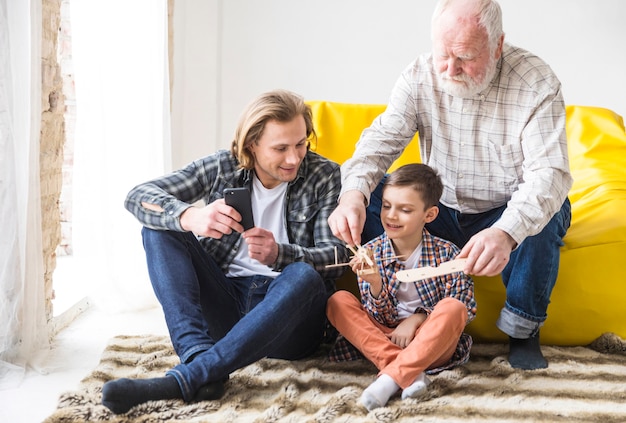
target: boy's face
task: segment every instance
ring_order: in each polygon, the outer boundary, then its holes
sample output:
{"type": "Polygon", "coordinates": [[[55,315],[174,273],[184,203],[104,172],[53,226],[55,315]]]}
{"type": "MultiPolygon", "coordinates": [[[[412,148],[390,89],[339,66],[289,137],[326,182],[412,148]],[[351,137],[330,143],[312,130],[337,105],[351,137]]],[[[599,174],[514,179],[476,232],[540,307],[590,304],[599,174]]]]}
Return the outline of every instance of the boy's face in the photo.
{"type": "Polygon", "coordinates": [[[303,116],[299,116],[289,122],[280,122],[273,120],[266,122],[263,132],[257,144],[252,144],[250,150],[254,157],[255,161],[254,169],[257,176],[265,188],[271,189],[283,182],[293,181],[296,177],[300,166],[307,152],[307,144],[306,125],[303,116]]]}
{"type": "Polygon", "coordinates": [[[425,224],[430,222],[436,218],[438,209],[435,205],[427,209],[419,193],[411,187],[407,186],[387,186],[384,191],[383,196],[381,212],[381,221],[384,229],[389,237],[396,242],[402,240],[409,242],[414,241],[420,242],[422,235],[422,230],[425,224]]]}

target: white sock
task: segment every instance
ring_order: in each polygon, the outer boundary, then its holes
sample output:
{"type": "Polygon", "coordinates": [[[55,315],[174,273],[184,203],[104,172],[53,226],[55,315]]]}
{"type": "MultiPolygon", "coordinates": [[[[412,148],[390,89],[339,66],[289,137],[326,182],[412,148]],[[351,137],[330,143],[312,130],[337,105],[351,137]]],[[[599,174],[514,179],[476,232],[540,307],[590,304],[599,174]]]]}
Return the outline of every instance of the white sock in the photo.
{"type": "Polygon", "coordinates": [[[400,388],[391,377],[385,374],[380,375],[375,382],[374,382],[364,390],[360,399],[360,402],[370,411],[376,408],[385,406],[391,396],[397,392],[400,388]]]}
{"type": "Polygon", "coordinates": [[[424,372],[422,372],[409,387],[405,388],[402,392],[401,396],[403,400],[409,398],[414,398],[418,397],[422,395],[426,392],[428,386],[431,382],[424,372]]]}

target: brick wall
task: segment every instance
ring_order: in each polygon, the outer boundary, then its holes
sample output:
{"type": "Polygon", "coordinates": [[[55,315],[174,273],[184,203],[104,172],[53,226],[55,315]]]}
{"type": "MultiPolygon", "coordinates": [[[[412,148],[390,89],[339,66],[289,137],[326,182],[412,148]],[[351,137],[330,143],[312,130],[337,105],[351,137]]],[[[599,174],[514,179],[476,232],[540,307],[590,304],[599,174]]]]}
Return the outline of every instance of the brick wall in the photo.
{"type": "Polygon", "coordinates": [[[55,251],[60,242],[61,236],[59,200],[62,186],[62,175],[63,151],[65,138],[63,80],[61,76],[60,65],[57,56],[57,46],[60,22],[61,0],[42,0],[42,87],[40,155],[41,200],[43,256],[44,260],[44,284],[46,303],[46,316],[49,321],[53,316],[52,304],[53,292],[52,277],[56,264],[56,255],[55,251]]]}
{"type": "MultiPolygon", "coordinates": [[[[70,0],[42,0],[42,117],[40,155],[42,223],[46,314],[48,321],[53,317],[52,300],[54,298],[53,279],[57,255],[69,255],[73,254],[72,243],[72,191],[74,155],[74,136],[76,109],[72,60],[72,38],[70,22],[70,0]]],[[[170,73],[173,72],[173,18],[174,0],[168,0],[169,56],[170,73]]]]}
{"type": "Polygon", "coordinates": [[[58,57],[61,67],[61,76],[63,80],[63,92],[65,100],[65,137],[62,170],[62,190],[60,194],[60,219],[61,239],[56,251],[57,255],[72,255],[73,251],[72,242],[72,209],[74,149],[74,139],[76,116],[75,88],[72,55],[72,38],[70,20],[70,0],[61,0],[60,28],[58,42],[58,57]]]}

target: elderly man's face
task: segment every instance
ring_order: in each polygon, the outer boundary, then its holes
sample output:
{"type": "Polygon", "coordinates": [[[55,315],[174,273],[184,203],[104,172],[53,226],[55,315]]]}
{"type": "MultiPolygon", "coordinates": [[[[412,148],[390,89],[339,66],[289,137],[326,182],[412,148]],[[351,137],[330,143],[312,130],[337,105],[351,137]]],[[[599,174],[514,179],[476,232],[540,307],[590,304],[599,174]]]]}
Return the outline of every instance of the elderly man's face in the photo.
{"type": "Polygon", "coordinates": [[[433,32],[433,57],[436,71],[443,88],[450,95],[462,97],[470,97],[486,89],[495,75],[497,61],[500,57],[502,46],[502,40],[494,49],[490,49],[486,31],[477,24],[476,20],[451,12],[446,12],[436,20],[433,32]]]}

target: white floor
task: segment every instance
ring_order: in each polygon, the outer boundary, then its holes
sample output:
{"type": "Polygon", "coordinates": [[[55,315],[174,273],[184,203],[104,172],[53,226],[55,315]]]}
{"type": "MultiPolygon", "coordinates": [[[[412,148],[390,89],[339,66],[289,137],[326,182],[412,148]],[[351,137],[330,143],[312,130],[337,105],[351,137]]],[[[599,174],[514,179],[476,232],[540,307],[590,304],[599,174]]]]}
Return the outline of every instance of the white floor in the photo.
{"type": "MultiPolygon", "coordinates": [[[[41,369],[28,368],[18,387],[0,390],[0,422],[15,423],[34,423],[41,422],[55,410],[60,393],[76,389],[81,381],[98,363],[102,352],[111,337],[123,334],[168,334],[160,307],[154,307],[144,310],[121,313],[110,313],[92,305],[56,336],[49,350],[41,361],[41,369]]],[[[70,302],[80,300],[75,296],[71,297],[80,291],[59,283],[69,281],[64,276],[57,278],[55,273],[55,290],[59,298],[54,305],[56,309],[61,297],[70,302]]]]}

